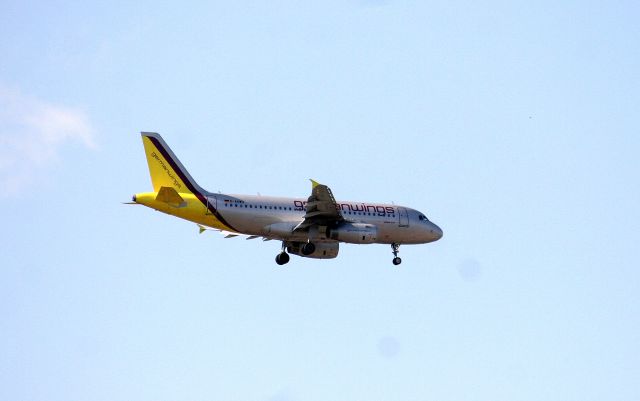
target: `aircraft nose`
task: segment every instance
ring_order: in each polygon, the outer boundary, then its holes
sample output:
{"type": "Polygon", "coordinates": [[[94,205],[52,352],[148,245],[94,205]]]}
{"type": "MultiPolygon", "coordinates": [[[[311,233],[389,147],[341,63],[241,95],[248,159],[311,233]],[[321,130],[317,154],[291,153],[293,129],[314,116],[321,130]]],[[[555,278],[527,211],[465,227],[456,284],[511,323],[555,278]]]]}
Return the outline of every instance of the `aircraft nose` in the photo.
{"type": "Polygon", "coordinates": [[[434,241],[438,240],[443,237],[443,232],[441,228],[435,224],[433,223],[431,223],[431,227],[429,228],[430,232],[434,239],[433,238],[434,241]]]}

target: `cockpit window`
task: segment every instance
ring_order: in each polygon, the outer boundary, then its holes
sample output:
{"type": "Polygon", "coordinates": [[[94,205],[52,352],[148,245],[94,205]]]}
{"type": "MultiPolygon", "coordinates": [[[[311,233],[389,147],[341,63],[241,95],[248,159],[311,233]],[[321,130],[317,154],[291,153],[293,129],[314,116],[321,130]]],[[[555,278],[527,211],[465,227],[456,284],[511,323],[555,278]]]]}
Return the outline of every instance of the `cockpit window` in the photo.
{"type": "Polygon", "coordinates": [[[422,221],[429,221],[427,217],[421,214],[419,216],[419,220],[422,221]]]}

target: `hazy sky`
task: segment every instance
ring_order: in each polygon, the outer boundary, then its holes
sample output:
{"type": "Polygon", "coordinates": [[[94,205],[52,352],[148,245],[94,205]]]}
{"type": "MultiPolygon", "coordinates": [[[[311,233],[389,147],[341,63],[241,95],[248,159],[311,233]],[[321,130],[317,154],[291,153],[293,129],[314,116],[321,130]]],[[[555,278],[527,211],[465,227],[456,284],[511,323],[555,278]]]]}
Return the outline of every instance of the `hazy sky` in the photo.
{"type": "Polygon", "coordinates": [[[200,3],[7,1],[0,2],[0,254],[0,400],[240,400],[244,401],[411,400],[457,401],[464,400],[639,400],[640,394],[640,267],[638,262],[640,186],[640,6],[634,1],[496,2],[338,1],[334,2],[204,2],[200,3]],[[142,207],[121,205],[134,193],[151,189],[139,131],[159,131],[199,183],[210,191],[307,197],[310,177],[330,186],[338,199],[396,203],[418,208],[444,229],[444,239],[433,244],[401,247],[402,266],[393,267],[390,247],[382,245],[344,245],[335,261],[294,258],[283,268],[274,263],[280,243],[226,239],[211,231],[199,236],[196,225],[142,207]]]}

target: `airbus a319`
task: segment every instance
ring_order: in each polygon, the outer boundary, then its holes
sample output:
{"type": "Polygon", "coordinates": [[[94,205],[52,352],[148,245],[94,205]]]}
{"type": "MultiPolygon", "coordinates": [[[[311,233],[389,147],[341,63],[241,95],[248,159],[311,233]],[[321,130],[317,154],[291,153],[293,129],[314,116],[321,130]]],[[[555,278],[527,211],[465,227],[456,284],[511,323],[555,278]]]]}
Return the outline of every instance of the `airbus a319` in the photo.
{"type": "Polygon", "coordinates": [[[154,192],[137,193],[133,197],[132,202],[196,223],[202,232],[208,229],[220,230],[226,237],[244,236],[248,239],[281,240],[281,250],[274,259],[279,266],[289,262],[291,254],[309,258],[328,259],[337,257],[340,242],[354,244],[391,244],[394,265],[400,265],[399,248],[401,244],[422,244],[436,241],[442,237],[443,233],[440,227],[428,219],[424,213],[408,207],[381,203],[337,201],[329,187],[312,180],[311,193],[308,198],[297,198],[213,193],[205,190],[197,184],[158,133],[142,132],[142,138],[154,192]]]}

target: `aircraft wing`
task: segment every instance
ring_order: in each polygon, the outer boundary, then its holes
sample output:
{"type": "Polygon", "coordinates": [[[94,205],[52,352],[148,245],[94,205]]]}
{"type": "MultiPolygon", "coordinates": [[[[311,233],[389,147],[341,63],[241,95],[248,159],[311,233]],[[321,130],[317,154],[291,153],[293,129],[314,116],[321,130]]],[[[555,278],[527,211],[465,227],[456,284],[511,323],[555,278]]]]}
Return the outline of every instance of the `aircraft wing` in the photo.
{"type": "Polygon", "coordinates": [[[312,185],[312,193],[307,202],[306,207],[306,213],[302,222],[295,227],[294,231],[303,231],[308,229],[313,226],[325,226],[335,224],[333,223],[344,221],[340,208],[335,199],[330,188],[311,179],[312,185]]]}

